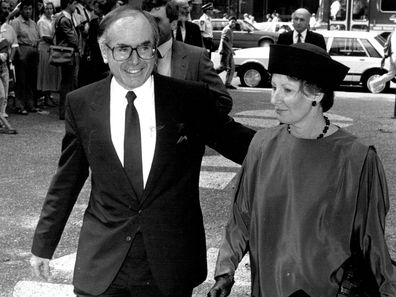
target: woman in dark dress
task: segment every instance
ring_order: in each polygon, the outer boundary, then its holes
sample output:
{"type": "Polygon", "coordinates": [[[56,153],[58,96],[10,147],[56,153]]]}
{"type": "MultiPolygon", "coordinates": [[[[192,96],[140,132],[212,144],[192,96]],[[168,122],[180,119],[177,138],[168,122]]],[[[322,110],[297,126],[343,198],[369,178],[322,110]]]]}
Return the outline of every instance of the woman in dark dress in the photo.
{"type": "Polygon", "coordinates": [[[269,71],[272,75],[272,103],[281,125],[258,132],[252,141],[240,174],[230,219],[226,227],[224,239],[219,252],[215,274],[216,283],[207,296],[227,296],[230,292],[235,271],[244,254],[249,252],[251,268],[252,297],[286,297],[298,291],[314,297],[359,296],[396,296],[396,284],[391,260],[384,237],[385,217],[390,207],[386,179],[382,165],[374,148],[361,143],[357,138],[341,128],[331,123],[324,113],[332,107],[334,99],[334,89],[341,83],[349,68],[331,59],[323,49],[307,43],[301,43],[290,46],[275,45],[270,48],[269,71]]]}

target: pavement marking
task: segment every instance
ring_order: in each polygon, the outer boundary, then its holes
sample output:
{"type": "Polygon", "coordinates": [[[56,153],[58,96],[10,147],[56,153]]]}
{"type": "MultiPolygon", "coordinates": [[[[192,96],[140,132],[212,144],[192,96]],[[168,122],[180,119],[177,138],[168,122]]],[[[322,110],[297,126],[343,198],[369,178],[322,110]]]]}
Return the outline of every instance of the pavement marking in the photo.
{"type": "MultiPolygon", "coordinates": [[[[14,288],[13,297],[75,297],[73,292],[72,279],[73,271],[76,257],[76,253],[70,254],[50,261],[51,273],[51,282],[27,281],[19,281],[14,288]]],[[[235,287],[245,288],[249,293],[251,280],[249,258],[247,253],[239,264],[235,274],[235,287]]],[[[218,252],[218,248],[209,248],[207,252],[208,274],[204,284],[214,285],[214,273],[218,252]]],[[[192,295],[198,297],[198,295],[194,294],[192,295]]]]}
{"type": "Polygon", "coordinates": [[[60,297],[73,297],[77,296],[73,293],[73,286],[68,284],[58,284],[42,282],[30,281],[23,281],[19,282],[14,286],[13,297],[55,297],[53,296],[60,297]]]}
{"type": "Polygon", "coordinates": [[[222,190],[227,187],[227,186],[232,179],[233,179],[236,174],[236,172],[227,172],[209,171],[205,171],[201,170],[200,177],[199,185],[201,188],[205,188],[222,190]]]}
{"type": "Polygon", "coordinates": [[[202,161],[202,166],[211,167],[221,167],[234,168],[238,168],[241,166],[240,165],[220,155],[216,155],[214,156],[205,156],[202,161]]]}

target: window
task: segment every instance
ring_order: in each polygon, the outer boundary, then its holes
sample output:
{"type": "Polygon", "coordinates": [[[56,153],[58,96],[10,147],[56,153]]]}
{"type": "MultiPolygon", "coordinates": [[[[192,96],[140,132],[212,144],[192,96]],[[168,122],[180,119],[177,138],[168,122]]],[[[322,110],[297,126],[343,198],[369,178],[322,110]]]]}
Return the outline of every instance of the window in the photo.
{"type": "Polygon", "coordinates": [[[334,38],[331,48],[329,52],[330,55],[339,56],[367,56],[367,55],[364,49],[356,38],[334,38]]]}
{"type": "Polygon", "coordinates": [[[381,11],[389,11],[396,12],[396,1],[394,0],[379,0],[381,1],[380,6],[381,11]]]}
{"type": "Polygon", "coordinates": [[[378,52],[369,41],[370,40],[365,39],[361,39],[361,41],[363,45],[369,54],[370,57],[379,58],[381,58],[381,56],[378,52]]]}

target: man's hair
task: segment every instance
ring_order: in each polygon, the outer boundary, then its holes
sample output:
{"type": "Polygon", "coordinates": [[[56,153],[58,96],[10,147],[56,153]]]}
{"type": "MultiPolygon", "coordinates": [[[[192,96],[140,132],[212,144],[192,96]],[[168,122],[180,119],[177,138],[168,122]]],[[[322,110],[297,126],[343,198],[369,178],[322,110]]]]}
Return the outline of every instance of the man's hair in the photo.
{"type": "Polygon", "coordinates": [[[307,20],[309,20],[311,16],[311,14],[307,9],[303,8],[299,8],[293,12],[291,16],[292,18],[292,20],[297,12],[300,13],[304,14],[307,18],[307,20]]]}
{"type": "Polygon", "coordinates": [[[61,0],[60,2],[61,8],[62,10],[66,9],[67,6],[75,1],[76,0],[61,0]]]}
{"type": "Polygon", "coordinates": [[[165,6],[166,14],[166,15],[169,20],[169,22],[171,22],[178,19],[179,15],[179,11],[178,6],[176,1],[168,0],[143,0],[142,5],[142,9],[149,12],[154,8],[165,6]]]}
{"type": "Polygon", "coordinates": [[[98,32],[98,43],[104,43],[106,38],[105,35],[108,28],[115,22],[120,19],[128,17],[133,17],[138,15],[142,15],[149,23],[153,32],[154,45],[156,49],[159,42],[159,31],[157,23],[153,17],[148,13],[130,5],[123,5],[109,12],[103,19],[99,25],[98,32]]]}
{"type": "Polygon", "coordinates": [[[33,8],[33,1],[31,0],[22,0],[20,5],[21,9],[26,6],[32,6],[33,8]]]}

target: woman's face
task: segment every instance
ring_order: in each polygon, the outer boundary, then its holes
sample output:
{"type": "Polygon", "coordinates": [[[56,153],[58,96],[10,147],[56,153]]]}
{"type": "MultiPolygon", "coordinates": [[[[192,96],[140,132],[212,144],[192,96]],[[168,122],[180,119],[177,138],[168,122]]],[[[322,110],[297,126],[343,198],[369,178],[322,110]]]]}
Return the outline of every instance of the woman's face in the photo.
{"type": "Polygon", "coordinates": [[[271,102],[274,106],[275,112],[278,119],[281,123],[292,124],[298,123],[304,120],[312,109],[312,100],[309,100],[308,95],[306,95],[301,91],[302,87],[302,81],[294,80],[285,75],[279,74],[273,74],[271,82],[272,86],[271,102]]]}

